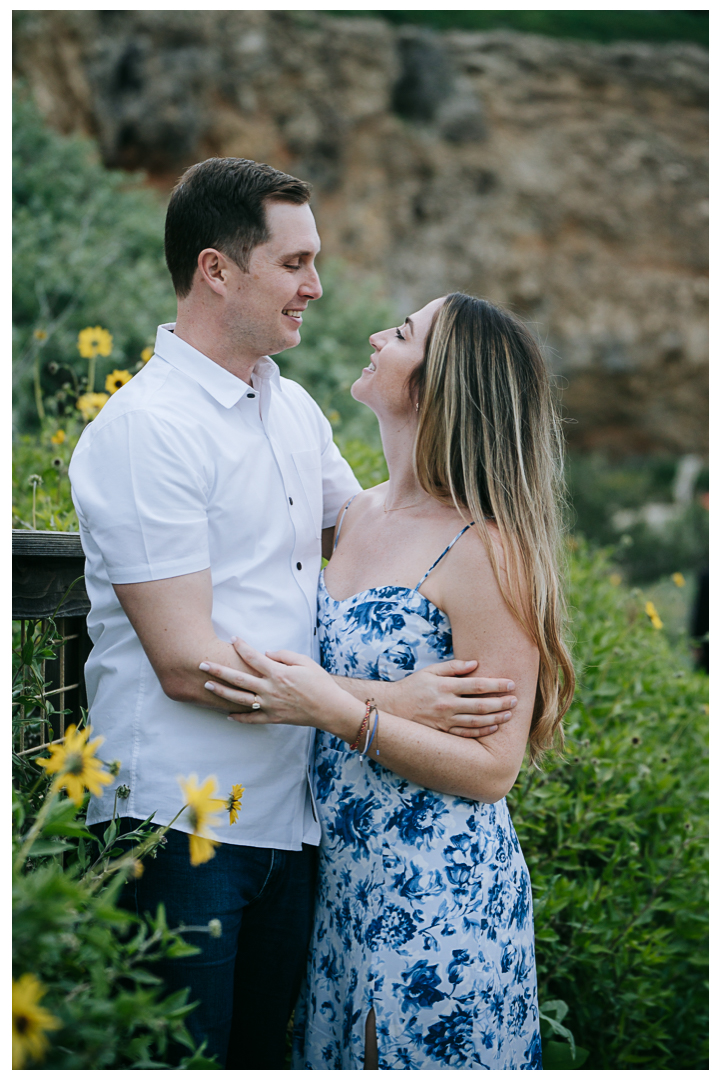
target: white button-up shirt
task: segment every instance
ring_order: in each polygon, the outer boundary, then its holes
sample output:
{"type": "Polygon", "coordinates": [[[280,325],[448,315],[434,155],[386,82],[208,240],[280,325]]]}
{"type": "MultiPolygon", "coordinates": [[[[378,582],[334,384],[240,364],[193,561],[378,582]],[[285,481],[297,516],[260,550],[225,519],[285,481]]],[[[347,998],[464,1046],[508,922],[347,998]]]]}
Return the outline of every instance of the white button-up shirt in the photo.
{"type": "MultiPolygon", "coordinates": [[[[212,622],[220,640],[238,635],[260,650],[287,648],[317,659],[316,592],[321,560],[321,530],[332,525],[344,501],[360,488],[333,441],[330,425],[310,396],[298,384],[280,377],[277,365],[269,357],[259,361],[248,385],[174,335],[171,324],[159,327],[154,358],[125,386],[113,395],[79,440],[69,471],[86,559],[86,586],[92,606],[87,625],[94,646],[85,669],[93,733],[105,736],[102,759],[121,761],[119,776],[100,798],[90,799],[89,823],[110,819],[117,785],[128,785],[130,797],[118,801],[118,813],[167,825],[183,804],[179,775],[217,776],[219,798],[228,795],[234,783],[245,786],[241,813],[232,827],[225,812],[215,832],[222,842],[294,850],[320,839],[308,778],[315,729],[280,725],[242,725],[213,710],[167,698],[115,593],[112,585],[169,578],[211,568],[213,591],[212,622]]],[[[173,827],[190,831],[182,817],[173,827]]]]}

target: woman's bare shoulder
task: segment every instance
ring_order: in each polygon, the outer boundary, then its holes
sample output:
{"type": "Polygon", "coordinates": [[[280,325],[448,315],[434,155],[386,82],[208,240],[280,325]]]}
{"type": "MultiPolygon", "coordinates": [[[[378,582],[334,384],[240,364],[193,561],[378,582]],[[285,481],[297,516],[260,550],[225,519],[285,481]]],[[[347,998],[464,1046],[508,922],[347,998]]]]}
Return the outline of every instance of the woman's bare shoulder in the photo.
{"type": "Polygon", "coordinates": [[[344,503],[339,512],[335,527],[344,518],[343,527],[350,524],[356,519],[382,505],[383,497],[383,491],[387,484],[385,483],[359,492],[344,503]]]}
{"type": "Polygon", "coordinates": [[[464,603],[481,603],[485,612],[507,607],[500,586],[507,587],[507,561],[499,529],[493,521],[485,520],[482,530],[473,525],[458,541],[450,553],[442,577],[443,592],[448,594],[448,603],[460,600],[464,603]],[[497,577],[490,554],[492,550],[499,571],[497,577]]]}

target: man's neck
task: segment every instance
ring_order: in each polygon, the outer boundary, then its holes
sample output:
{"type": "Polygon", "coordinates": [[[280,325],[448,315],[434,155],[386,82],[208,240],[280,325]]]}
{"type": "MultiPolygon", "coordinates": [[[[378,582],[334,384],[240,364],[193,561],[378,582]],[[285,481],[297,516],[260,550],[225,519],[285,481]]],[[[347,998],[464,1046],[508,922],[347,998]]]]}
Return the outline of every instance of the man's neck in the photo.
{"type": "Polygon", "coordinates": [[[250,385],[253,370],[262,356],[243,356],[234,344],[227,341],[221,331],[209,329],[204,320],[199,320],[179,310],[174,330],[175,335],[236,377],[250,385]]]}

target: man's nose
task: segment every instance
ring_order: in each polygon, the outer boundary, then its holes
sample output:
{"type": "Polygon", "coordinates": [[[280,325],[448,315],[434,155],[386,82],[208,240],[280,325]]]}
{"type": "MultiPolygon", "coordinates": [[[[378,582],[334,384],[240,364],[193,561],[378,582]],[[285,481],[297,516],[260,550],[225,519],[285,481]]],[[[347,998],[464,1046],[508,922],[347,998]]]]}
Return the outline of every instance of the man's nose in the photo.
{"type": "Polygon", "coordinates": [[[314,266],[310,268],[308,273],[299,292],[305,297],[310,300],[317,299],[321,297],[323,293],[322,287],[317,269],[314,266]]]}

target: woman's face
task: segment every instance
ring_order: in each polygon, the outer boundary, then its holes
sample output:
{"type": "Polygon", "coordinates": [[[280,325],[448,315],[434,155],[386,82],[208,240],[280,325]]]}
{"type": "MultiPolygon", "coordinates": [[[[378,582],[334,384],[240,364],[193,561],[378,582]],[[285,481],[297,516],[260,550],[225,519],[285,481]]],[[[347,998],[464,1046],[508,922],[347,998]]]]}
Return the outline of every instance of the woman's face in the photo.
{"type": "Polygon", "coordinates": [[[369,407],[378,415],[392,415],[415,414],[415,407],[408,394],[408,378],[422,361],[426,338],[434,315],[446,299],[442,297],[432,301],[420,310],[407,318],[403,324],[371,335],[369,339],[374,351],[369,363],[351,389],[352,396],[369,407]]]}

